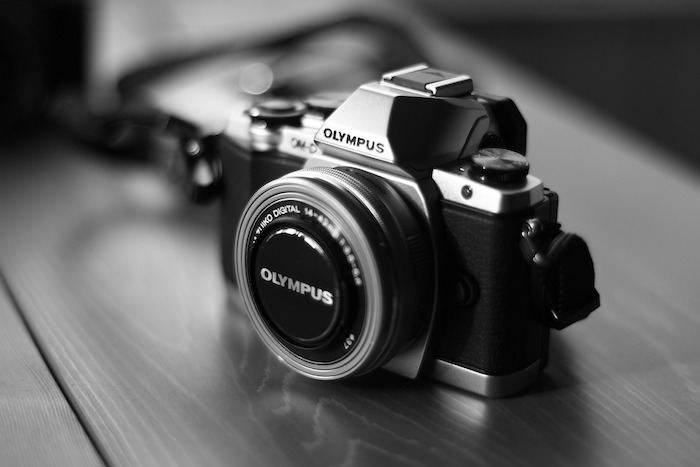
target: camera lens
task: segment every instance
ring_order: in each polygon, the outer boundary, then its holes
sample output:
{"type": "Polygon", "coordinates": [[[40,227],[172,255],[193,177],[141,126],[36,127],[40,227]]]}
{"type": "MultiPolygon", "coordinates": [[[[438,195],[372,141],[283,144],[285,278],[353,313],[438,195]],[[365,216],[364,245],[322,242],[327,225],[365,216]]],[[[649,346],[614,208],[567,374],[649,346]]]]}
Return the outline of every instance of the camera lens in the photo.
{"type": "Polygon", "coordinates": [[[318,168],[297,171],[267,184],[252,197],[242,215],[235,241],[233,261],[244,304],[256,330],[268,347],[287,364],[302,374],[319,379],[338,379],[361,374],[383,365],[406,346],[428,320],[434,295],[433,257],[423,216],[416,215],[410,204],[386,180],[357,169],[343,168],[318,168]]]}

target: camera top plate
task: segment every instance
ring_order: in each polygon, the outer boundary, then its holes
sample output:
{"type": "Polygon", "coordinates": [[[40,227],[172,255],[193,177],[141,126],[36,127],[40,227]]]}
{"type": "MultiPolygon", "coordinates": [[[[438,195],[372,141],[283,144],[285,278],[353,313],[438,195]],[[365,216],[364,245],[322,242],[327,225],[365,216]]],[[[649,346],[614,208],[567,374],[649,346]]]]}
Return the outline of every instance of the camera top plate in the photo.
{"type": "Polygon", "coordinates": [[[343,157],[354,154],[420,171],[456,160],[466,153],[472,153],[478,150],[483,136],[489,129],[489,113],[481,101],[471,93],[473,86],[470,77],[436,70],[423,65],[411,67],[385,74],[381,81],[366,84],[357,89],[324,123],[316,135],[315,141],[325,154],[343,157]]]}

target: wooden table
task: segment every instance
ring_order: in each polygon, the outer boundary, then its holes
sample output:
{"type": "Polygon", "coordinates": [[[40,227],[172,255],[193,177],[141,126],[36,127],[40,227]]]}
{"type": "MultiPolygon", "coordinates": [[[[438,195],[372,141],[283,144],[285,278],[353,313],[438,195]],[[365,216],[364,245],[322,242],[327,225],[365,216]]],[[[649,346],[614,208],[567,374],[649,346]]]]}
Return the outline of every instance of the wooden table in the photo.
{"type": "Polygon", "coordinates": [[[428,465],[453,466],[476,465],[696,465],[700,458],[700,309],[700,185],[694,175],[670,164],[668,154],[554,90],[543,86],[522,71],[453,35],[432,36],[423,30],[439,66],[472,70],[477,86],[492,93],[513,96],[529,122],[532,171],[561,195],[560,217],[566,228],[587,238],[596,262],[602,307],[588,319],[552,336],[550,367],[532,388],[519,396],[492,401],[426,380],[409,381],[383,371],[347,384],[310,381],[286,369],[266,351],[251,330],[237,295],[228,293],[220,271],[217,241],[218,209],[191,207],[154,169],[105,157],[56,130],[44,129],[0,143],[0,270],[6,284],[0,290],[0,464],[5,465],[257,465],[428,465]]]}

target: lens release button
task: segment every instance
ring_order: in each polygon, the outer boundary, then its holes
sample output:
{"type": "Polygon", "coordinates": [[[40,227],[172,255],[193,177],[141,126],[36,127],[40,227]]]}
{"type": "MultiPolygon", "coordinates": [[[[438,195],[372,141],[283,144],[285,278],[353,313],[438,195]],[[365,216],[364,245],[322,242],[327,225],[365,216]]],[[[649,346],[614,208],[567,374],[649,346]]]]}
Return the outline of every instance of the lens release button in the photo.
{"type": "Polygon", "coordinates": [[[291,226],[279,226],[260,242],[255,261],[255,282],[257,299],[268,324],[283,338],[301,347],[319,347],[331,340],[341,320],[342,308],[342,299],[339,279],[340,273],[337,266],[320,239],[302,229],[291,226]]]}

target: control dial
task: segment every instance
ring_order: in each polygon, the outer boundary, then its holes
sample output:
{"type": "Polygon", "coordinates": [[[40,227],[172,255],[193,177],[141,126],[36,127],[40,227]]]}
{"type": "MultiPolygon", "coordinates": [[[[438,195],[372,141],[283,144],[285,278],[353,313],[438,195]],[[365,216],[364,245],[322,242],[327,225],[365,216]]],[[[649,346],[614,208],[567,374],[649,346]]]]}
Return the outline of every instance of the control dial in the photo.
{"type": "Polygon", "coordinates": [[[485,182],[498,183],[515,183],[524,181],[529,171],[529,164],[526,158],[517,152],[501,148],[486,148],[479,151],[471,157],[471,174],[485,182]]]}

